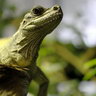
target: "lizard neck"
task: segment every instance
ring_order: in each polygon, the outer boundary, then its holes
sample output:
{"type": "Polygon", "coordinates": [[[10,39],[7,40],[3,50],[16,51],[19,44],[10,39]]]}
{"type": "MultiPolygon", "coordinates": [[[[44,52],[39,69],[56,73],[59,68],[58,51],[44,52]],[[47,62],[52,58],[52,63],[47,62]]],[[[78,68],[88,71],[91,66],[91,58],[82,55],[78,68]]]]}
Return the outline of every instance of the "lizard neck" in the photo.
{"type": "Polygon", "coordinates": [[[36,35],[34,31],[33,33],[32,32],[29,33],[32,33],[32,34],[29,35],[23,34],[26,32],[22,32],[25,30],[22,31],[17,31],[17,32],[13,37],[12,43],[11,47],[13,47],[15,48],[11,48],[12,50],[11,51],[19,53],[19,54],[25,58],[27,59],[25,60],[28,60],[32,62],[35,62],[38,56],[38,52],[42,41],[45,36],[44,33],[42,36],[41,33],[37,35],[37,33],[36,35]],[[15,44],[15,47],[14,46],[15,44]]]}

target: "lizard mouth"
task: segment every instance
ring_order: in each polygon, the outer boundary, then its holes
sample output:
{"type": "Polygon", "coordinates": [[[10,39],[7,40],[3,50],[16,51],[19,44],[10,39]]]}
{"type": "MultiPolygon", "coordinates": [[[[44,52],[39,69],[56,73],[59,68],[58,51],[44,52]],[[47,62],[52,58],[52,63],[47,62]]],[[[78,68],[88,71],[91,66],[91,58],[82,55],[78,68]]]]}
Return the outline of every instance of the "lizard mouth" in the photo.
{"type": "Polygon", "coordinates": [[[54,23],[54,20],[56,23],[57,20],[61,21],[62,17],[62,13],[55,13],[55,14],[51,16],[51,15],[48,17],[44,19],[46,20],[41,21],[41,22],[40,26],[44,26],[51,23],[54,23]]]}

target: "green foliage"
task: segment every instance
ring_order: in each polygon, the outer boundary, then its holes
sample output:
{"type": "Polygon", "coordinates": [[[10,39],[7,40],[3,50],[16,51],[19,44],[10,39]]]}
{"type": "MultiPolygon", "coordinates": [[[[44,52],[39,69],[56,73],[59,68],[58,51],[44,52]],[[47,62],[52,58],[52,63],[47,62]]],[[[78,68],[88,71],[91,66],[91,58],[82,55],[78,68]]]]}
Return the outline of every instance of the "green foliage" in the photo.
{"type": "Polygon", "coordinates": [[[83,79],[85,80],[89,80],[90,79],[96,75],[96,68],[92,69],[90,69],[85,75],[83,79]]]}
{"type": "Polygon", "coordinates": [[[96,59],[91,59],[93,60],[90,60],[84,64],[87,69],[91,68],[96,66],[96,59]]]}
{"type": "Polygon", "coordinates": [[[92,78],[96,75],[96,59],[93,59],[89,61],[84,64],[84,67],[89,71],[85,74],[84,79],[84,80],[88,80],[92,78]]]}

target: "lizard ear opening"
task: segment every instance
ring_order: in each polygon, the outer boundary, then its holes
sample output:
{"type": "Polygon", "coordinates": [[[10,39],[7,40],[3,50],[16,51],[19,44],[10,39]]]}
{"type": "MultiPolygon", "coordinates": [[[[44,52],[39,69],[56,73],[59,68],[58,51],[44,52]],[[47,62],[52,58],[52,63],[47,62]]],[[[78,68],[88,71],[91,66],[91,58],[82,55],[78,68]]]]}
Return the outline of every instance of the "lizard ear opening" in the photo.
{"type": "Polygon", "coordinates": [[[28,23],[24,20],[23,23],[24,24],[28,23]]]}

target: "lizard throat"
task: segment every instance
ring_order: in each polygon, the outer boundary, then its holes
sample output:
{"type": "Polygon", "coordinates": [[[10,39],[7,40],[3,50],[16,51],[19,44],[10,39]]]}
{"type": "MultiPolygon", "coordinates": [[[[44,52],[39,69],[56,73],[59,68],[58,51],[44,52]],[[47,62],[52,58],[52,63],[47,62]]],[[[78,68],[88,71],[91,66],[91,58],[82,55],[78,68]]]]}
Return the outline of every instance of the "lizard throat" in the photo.
{"type": "MultiPolygon", "coordinates": [[[[32,61],[32,59],[34,63],[35,62],[38,56],[38,52],[42,41],[45,36],[45,35],[44,33],[41,37],[41,35],[37,36],[35,34],[35,39],[30,39],[26,41],[26,37],[24,40],[23,38],[23,43],[25,39],[26,42],[28,43],[24,43],[23,46],[21,45],[22,46],[17,49],[19,49],[18,52],[25,58],[27,59],[25,60],[29,60],[32,61]]],[[[22,44],[21,42],[22,42],[22,40],[19,44],[22,44]]],[[[33,34],[33,36],[34,36],[34,35],[33,34]]]]}

